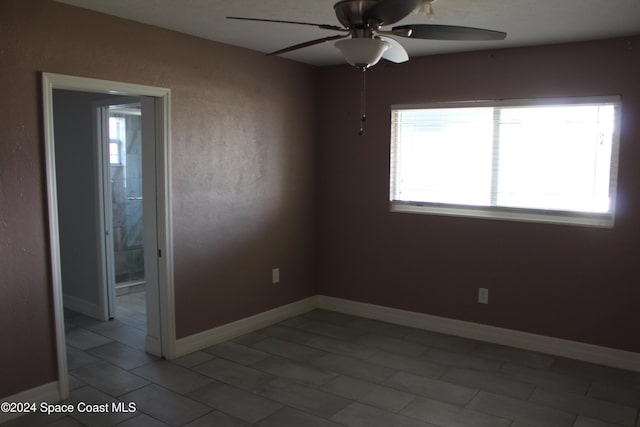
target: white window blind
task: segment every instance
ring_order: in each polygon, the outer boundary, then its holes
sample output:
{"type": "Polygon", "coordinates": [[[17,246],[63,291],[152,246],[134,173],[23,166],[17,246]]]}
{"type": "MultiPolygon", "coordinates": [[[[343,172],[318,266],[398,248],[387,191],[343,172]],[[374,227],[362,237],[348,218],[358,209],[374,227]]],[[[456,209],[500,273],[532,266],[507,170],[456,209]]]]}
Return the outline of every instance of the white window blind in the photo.
{"type": "Polygon", "coordinates": [[[620,109],[620,100],[616,97],[601,98],[581,98],[566,100],[530,100],[450,103],[425,106],[392,106],[390,195],[392,210],[400,211],[604,226],[613,226],[620,109]]]}

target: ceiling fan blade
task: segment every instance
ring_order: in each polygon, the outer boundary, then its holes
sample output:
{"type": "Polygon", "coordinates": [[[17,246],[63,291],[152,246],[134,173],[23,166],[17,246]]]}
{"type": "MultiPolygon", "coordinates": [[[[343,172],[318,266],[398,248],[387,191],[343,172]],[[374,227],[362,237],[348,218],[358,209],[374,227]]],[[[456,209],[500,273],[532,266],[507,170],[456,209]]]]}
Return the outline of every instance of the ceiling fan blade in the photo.
{"type": "Polygon", "coordinates": [[[457,26],[441,25],[417,24],[419,25],[409,25],[394,27],[391,32],[397,32],[397,35],[405,37],[420,39],[443,40],[472,40],[476,41],[489,40],[504,40],[507,34],[504,32],[477,28],[457,26]],[[406,30],[411,30],[410,35],[406,36],[406,30]],[[403,31],[405,34],[401,34],[403,31]]]}
{"type": "Polygon", "coordinates": [[[241,20],[250,21],[265,22],[280,23],[302,25],[313,26],[322,29],[332,30],[339,31],[348,32],[349,30],[338,26],[325,24],[319,24],[303,22],[296,21],[280,20],[276,20],[255,18],[237,17],[232,17],[230,16],[226,19],[241,20]]]}
{"type": "Polygon", "coordinates": [[[382,57],[387,60],[396,63],[402,63],[408,61],[409,59],[408,53],[405,49],[399,42],[392,38],[388,37],[379,37],[383,40],[389,43],[391,47],[384,52],[382,57]]]}
{"type": "Polygon", "coordinates": [[[268,53],[267,56],[277,55],[299,49],[311,46],[325,42],[339,39],[344,38],[349,36],[347,35],[336,35],[313,40],[306,42],[298,44],[285,48],[279,50],[274,52],[268,53]]]}
{"type": "Polygon", "coordinates": [[[381,0],[364,12],[364,22],[369,23],[372,21],[378,23],[378,25],[389,25],[399,21],[411,13],[419,4],[421,0],[381,0]]]}

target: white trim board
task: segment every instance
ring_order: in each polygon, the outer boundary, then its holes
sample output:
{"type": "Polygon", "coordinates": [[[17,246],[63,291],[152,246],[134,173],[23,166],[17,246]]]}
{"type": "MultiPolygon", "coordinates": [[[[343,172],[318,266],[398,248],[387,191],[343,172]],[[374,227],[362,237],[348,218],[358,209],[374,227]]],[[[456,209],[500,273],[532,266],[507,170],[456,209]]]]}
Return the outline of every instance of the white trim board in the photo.
{"type": "MultiPolygon", "coordinates": [[[[60,388],[58,381],[54,381],[4,398],[0,399],[0,402],[10,402],[35,403],[38,405],[42,402],[57,402],[61,401],[60,388]]],[[[26,415],[23,412],[11,413],[0,412],[0,425],[11,420],[26,415]]]]}
{"type": "Polygon", "coordinates": [[[343,299],[321,295],[317,295],[317,307],[324,309],[416,328],[458,336],[552,355],[565,357],[606,366],[640,372],[640,353],[636,353],[584,343],[481,324],[436,316],[343,299]]]}
{"type": "Polygon", "coordinates": [[[317,308],[316,295],[285,305],[270,310],[192,335],[177,340],[175,348],[175,356],[179,357],[245,334],[274,324],[287,319],[307,312],[317,308]]]}

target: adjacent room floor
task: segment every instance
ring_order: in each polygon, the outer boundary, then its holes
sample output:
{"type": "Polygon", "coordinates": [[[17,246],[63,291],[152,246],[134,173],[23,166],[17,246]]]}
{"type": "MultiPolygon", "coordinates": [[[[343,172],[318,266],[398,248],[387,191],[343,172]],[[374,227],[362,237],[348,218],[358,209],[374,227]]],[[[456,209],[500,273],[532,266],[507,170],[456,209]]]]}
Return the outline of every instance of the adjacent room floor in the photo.
{"type": "Polygon", "coordinates": [[[502,427],[562,426],[573,427],[640,426],[638,415],[640,404],[640,374],[375,321],[322,310],[316,310],[169,362],[144,354],[144,319],[136,316],[135,301],[123,304],[123,315],[116,321],[101,323],[80,315],[68,316],[67,338],[71,391],[70,403],[135,402],[135,413],[74,413],[70,415],[32,416],[12,421],[6,425],[105,426],[205,426],[228,427],[252,426],[315,427],[343,426],[356,427],[502,427]]]}

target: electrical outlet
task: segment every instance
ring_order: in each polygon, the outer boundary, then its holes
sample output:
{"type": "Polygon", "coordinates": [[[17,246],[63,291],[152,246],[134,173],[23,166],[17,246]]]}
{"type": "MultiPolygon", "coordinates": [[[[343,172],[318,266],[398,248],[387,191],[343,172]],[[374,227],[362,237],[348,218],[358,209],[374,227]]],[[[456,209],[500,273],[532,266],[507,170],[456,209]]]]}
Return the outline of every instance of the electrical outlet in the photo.
{"type": "Polygon", "coordinates": [[[272,271],[272,283],[275,284],[279,283],[280,279],[280,275],[279,268],[273,268],[272,271]]]}
{"type": "Polygon", "coordinates": [[[478,293],[478,303],[484,304],[488,304],[488,292],[489,292],[488,288],[479,288],[478,293]]]}

